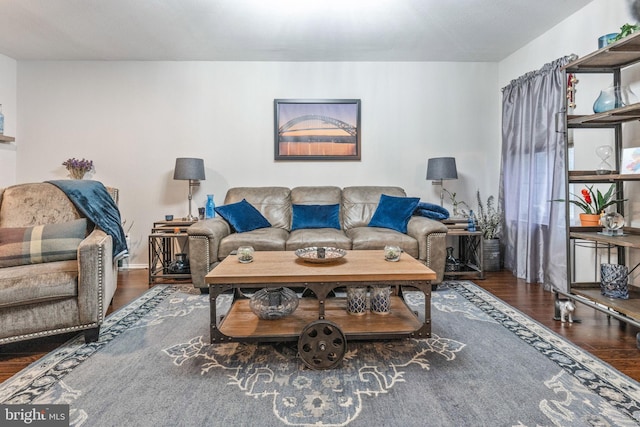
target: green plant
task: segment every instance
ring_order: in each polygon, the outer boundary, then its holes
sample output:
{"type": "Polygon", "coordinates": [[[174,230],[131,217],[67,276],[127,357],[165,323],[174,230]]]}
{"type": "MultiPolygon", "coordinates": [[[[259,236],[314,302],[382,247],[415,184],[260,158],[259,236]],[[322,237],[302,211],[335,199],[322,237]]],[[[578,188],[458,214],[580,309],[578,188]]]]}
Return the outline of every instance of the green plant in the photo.
{"type": "MultiPolygon", "coordinates": [[[[588,186],[581,190],[582,197],[579,196],[573,193],[569,193],[579,199],[577,200],[569,200],[569,202],[579,207],[587,214],[601,214],[607,207],[619,202],[625,201],[628,199],[615,199],[615,186],[613,183],[606,193],[602,194],[600,190],[593,191],[593,186],[588,186]]],[[[557,199],[556,201],[566,201],[563,199],[557,199]]]]}
{"type": "Polygon", "coordinates": [[[620,27],[620,32],[613,41],[617,41],[632,34],[640,29],[640,26],[626,23],[620,27]]]}
{"type": "Polygon", "coordinates": [[[502,228],[502,210],[498,207],[493,206],[495,201],[494,196],[489,196],[486,203],[486,208],[482,201],[479,190],[477,192],[477,203],[478,205],[477,214],[474,214],[478,229],[483,232],[483,239],[488,240],[499,238],[502,228]]]}

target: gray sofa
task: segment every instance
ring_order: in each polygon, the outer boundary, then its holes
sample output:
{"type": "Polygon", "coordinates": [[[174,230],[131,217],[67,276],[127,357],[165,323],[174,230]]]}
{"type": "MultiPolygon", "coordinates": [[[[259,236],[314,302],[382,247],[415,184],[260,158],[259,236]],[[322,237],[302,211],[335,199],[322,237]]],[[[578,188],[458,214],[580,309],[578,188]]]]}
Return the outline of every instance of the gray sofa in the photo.
{"type": "MultiPolygon", "coordinates": [[[[77,259],[70,259],[47,261],[46,257],[59,258],[60,248],[47,247],[49,252],[37,260],[45,250],[45,227],[60,229],[56,225],[67,225],[84,217],[60,189],[50,183],[32,183],[12,186],[0,190],[0,226],[5,233],[26,228],[33,230],[21,234],[34,236],[40,228],[43,241],[35,237],[31,246],[42,243],[42,248],[33,256],[30,252],[24,256],[28,259],[21,265],[0,267],[0,345],[18,341],[62,333],[84,331],[86,342],[98,340],[99,330],[117,286],[117,266],[112,260],[112,237],[97,228],[88,230],[84,220],[76,236],[77,248],[77,259]]],[[[63,230],[54,245],[60,245],[69,240],[68,234],[63,230]]],[[[117,204],[118,191],[114,188],[106,188],[117,204]]],[[[75,244],[71,244],[67,251],[74,251],[75,244]]]]}
{"type": "Polygon", "coordinates": [[[284,187],[246,187],[230,188],[224,200],[224,205],[240,202],[244,199],[259,211],[270,223],[271,227],[240,233],[232,232],[232,227],[218,215],[214,218],[199,221],[188,228],[191,276],[194,286],[204,291],[207,286],[204,278],[207,273],[239,246],[250,245],[258,251],[289,251],[312,246],[324,246],[352,250],[382,249],[389,244],[400,246],[406,253],[419,260],[436,272],[438,278],[433,283],[441,283],[444,272],[447,227],[441,223],[424,217],[414,216],[409,220],[406,234],[391,229],[367,226],[375,213],[382,194],[397,197],[406,197],[405,191],[398,187],[362,186],[341,188],[331,186],[299,187],[291,189],[284,187]],[[315,228],[291,230],[293,205],[330,205],[339,204],[339,219],[341,229],[329,228],[315,228]]]}

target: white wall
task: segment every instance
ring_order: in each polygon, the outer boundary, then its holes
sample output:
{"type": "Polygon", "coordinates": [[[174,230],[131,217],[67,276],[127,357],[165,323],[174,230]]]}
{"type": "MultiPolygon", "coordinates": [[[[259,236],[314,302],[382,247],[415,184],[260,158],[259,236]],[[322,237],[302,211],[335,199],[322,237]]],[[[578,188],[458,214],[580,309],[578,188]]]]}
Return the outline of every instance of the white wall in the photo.
{"type": "Polygon", "coordinates": [[[194,196],[195,205],[203,207],[207,192],[214,194],[219,205],[230,186],[293,185],[400,185],[411,195],[437,203],[438,189],[425,179],[427,157],[456,156],[459,180],[446,182],[447,189],[458,192],[458,199],[475,205],[475,191],[479,188],[484,195],[497,194],[499,170],[499,140],[498,65],[494,63],[390,63],[142,62],[18,62],[19,144],[17,182],[28,182],[67,177],[61,162],[70,157],[94,159],[96,172],[93,178],[121,189],[121,213],[128,223],[135,222],[132,232],[134,250],[131,265],[147,264],[146,238],[153,221],[169,213],[179,216],[187,214],[187,182],[172,180],[175,157],[204,157],[207,178],[194,196]],[[273,102],[274,98],[358,98],[362,100],[362,162],[274,162],[273,157],[273,102]]]}
{"type": "MultiPolygon", "coordinates": [[[[2,104],[2,110],[4,117],[4,134],[10,136],[16,137],[16,131],[17,117],[16,110],[17,62],[10,58],[0,54],[0,104],[2,104]]],[[[16,143],[4,143],[0,142],[0,188],[6,187],[16,183],[16,143]]]]}

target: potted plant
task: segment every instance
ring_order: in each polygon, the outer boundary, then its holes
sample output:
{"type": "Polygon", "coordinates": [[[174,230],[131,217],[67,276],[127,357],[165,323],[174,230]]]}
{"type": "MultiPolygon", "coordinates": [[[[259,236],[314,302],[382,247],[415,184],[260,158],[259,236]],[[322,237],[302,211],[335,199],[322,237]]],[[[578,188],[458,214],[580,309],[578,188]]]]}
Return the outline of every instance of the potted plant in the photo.
{"type": "Polygon", "coordinates": [[[447,190],[443,188],[442,191],[446,193],[450,198],[453,209],[452,218],[461,218],[466,216],[466,212],[462,208],[462,206],[470,207],[463,201],[456,201],[456,192],[452,193],[447,190]]]}
{"type": "MultiPolygon", "coordinates": [[[[615,199],[615,186],[613,183],[608,190],[603,194],[598,188],[594,193],[593,185],[587,186],[581,190],[581,196],[571,193],[570,194],[578,198],[575,200],[569,200],[569,202],[577,206],[583,211],[580,215],[581,226],[600,226],[600,218],[606,208],[619,202],[625,201],[628,199],[615,199]]],[[[553,200],[556,201],[566,201],[563,199],[553,200]]]]}
{"type": "Polygon", "coordinates": [[[485,205],[482,201],[479,190],[477,192],[477,214],[473,214],[478,228],[482,233],[483,240],[483,271],[496,271],[500,270],[500,244],[499,239],[502,228],[502,210],[495,206],[495,201],[494,196],[489,196],[485,205]]]}
{"type": "Polygon", "coordinates": [[[62,163],[66,168],[69,172],[70,176],[74,179],[82,179],[86,173],[91,172],[94,168],[93,161],[84,159],[79,160],[75,158],[70,158],[62,163]]]}

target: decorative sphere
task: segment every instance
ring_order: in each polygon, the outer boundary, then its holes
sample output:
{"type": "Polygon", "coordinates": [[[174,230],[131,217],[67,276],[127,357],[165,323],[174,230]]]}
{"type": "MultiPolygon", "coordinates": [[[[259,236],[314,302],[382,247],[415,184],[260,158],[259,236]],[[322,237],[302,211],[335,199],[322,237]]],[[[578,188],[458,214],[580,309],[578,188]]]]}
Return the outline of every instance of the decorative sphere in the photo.
{"type": "Polygon", "coordinates": [[[624,217],[616,212],[611,213],[607,213],[602,216],[600,221],[602,226],[609,230],[618,230],[624,226],[624,217]]]}

